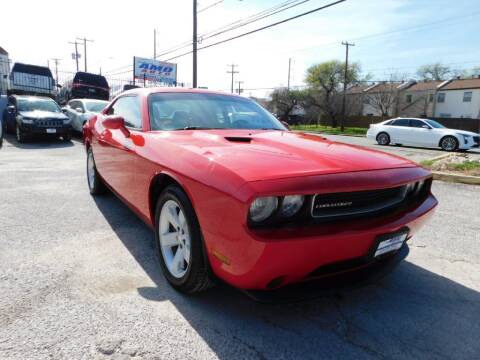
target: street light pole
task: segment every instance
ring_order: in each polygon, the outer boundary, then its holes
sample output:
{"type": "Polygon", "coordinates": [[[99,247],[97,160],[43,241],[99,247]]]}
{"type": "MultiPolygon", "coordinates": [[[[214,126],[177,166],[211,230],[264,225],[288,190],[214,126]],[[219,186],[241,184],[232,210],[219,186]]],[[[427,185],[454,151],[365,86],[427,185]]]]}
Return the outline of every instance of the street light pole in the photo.
{"type": "Polygon", "coordinates": [[[197,88],[197,45],[198,41],[197,36],[197,0],[193,0],[193,78],[192,82],[193,88],[197,88]]]}

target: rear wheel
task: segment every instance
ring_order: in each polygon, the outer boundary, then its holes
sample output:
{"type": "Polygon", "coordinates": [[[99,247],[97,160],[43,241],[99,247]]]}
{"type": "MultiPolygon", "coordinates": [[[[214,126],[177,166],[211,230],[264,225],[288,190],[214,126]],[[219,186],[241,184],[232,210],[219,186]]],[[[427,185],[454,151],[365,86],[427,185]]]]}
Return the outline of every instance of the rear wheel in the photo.
{"type": "Polygon", "coordinates": [[[458,149],[459,143],[457,139],[455,137],[451,136],[445,136],[440,142],[440,147],[445,151],[450,151],[448,152],[454,151],[458,149]]]}
{"type": "Polygon", "coordinates": [[[186,194],[177,186],[168,186],[160,196],[156,208],[155,227],[157,251],[161,267],[168,282],[176,289],[184,293],[191,294],[206,290],[211,284],[208,264],[203,245],[203,241],[198,221],[193,208],[186,194]]]}
{"type": "Polygon", "coordinates": [[[93,152],[90,147],[87,152],[87,179],[89,190],[91,195],[100,195],[106,192],[106,188],[101,177],[100,177],[96,168],[94,159],[93,152]]]}
{"type": "Polygon", "coordinates": [[[72,136],[69,132],[68,134],[62,135],[62,140],[65,142],[70,142],[72,138],[72,136]]]}
{"type": "Polygon", "coordinates": [[[389,145],[390,143],[390,137],[387,133],[383,132],[382,132],[378,134],[376,138],[378,144],[384,146],[389,145]]]}

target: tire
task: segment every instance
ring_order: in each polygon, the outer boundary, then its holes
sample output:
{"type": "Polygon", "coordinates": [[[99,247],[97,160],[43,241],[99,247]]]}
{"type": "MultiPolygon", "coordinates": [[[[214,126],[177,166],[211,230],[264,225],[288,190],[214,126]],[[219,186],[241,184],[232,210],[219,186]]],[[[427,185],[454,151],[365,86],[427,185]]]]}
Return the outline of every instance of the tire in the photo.
{"type": "Polygon", "coordinates": [[[72,136],[69,132],[68,134],[62,135],[62,140],[65,142],[70,142],[72,138],[72,136]]]}
{"type": "Polygon", "coordinates": [[[376,140],[379,145],[386,146],[390,144],[390,137],[387,133],[383,132],[382,132],[377,135],[376,140]]]}
{"type": "Polygon", "coordinates": [[[87,151],[87,170],[86,168],[87,174],[87,182],[89,189],[91,195],[100,195],[106,193],[106,187],[98,172],[96,168],[92,150],[90,147],[87,151]]]}
{"type": "Polygon", "coordinates": [[[26,136],[23,131],[22,131],[17,123],[15,127],[16,139],[18,143],[24,143],[26,140],[26,136]]]}
{"type": "Polygon", "coordinates": [[[445,137],[441,139],[440,144],[439,144],[442,149],[442,150],[450,152],[456,151],[458,149],[459,145],[459,143],[457,139],[453,136],[445,136],[445,137]]]}
{"type": "Polygon", "coordinates": [[[194,210],[187,196],[182,189],[174,185],[170,185],[160,195],[157,203],[155,215],[155,228],[157,255],[165,277],[172,287],[185,294],[193,294],[203,291],[212,286],[209,270],[209,266],[205,252],[200,227],[194,210]]]}

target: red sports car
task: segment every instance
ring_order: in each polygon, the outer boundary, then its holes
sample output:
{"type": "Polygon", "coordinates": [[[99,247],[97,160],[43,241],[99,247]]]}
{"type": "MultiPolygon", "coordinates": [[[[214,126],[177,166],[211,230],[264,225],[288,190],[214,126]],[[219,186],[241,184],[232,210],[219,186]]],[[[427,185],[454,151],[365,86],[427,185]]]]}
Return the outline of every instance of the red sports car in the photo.
{"type": "Polygon", "coordinates": [[[271,114],[253,101],[242,97],[207,91],[165,88],[131,90],[119,96],[99,115],[91,119],[84,127],[84,138],[87,155],[87,175],[90,192],[96,195],[109,188],[155,231],[159,262],[167,279],[173,287],[187,294],[207,289],[213,276],[241,289],[256,290],[270,290],[342,272],[354,271],[393,257],[407,246],[406,242],[425,222],[438,203],[430,191],[432,178],[427,170],[405,159],[379,152],[327,140],[320,136],[289,131],[271,114]]]}

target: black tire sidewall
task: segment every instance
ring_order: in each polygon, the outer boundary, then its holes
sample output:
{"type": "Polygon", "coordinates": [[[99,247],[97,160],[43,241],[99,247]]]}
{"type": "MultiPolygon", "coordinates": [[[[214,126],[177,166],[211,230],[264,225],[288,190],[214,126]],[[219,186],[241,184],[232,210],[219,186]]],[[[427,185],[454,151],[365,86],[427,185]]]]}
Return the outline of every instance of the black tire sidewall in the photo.
{"type": "Polygon", "coordinates": [[[440,144],[441,149],[448,152],[452,152],[458,150],[459,146],[459,141],[453,136],[448,135],[441,139],[440,144]],[[456,144],[456,145],[453,149],[449,150],[445,149],[443,146],[444,139],[445,140],[447,139],[450,138],[454,140],[456,144]]]}
{"type": "Polygon", "coordinates": [[[99,195],[104,193],[105,191],[105,186],[102,181],[96,168],[95,162],[92,149],[90,147],[87,152],[86,170],[87,172],[87,185],[89,189],[90,194],[93,195],[99,195]],[[93,185],[89,183],[88,168],[88,159],[90,155],[91,153],[93,164],[94,162],[94,176],[93,185]]]}
{"type": "Polygon", "coordinates": [[[385,132],[381,132],[377,135],[376,139],[378,144],[381,145],[385,146],[390,144],[391,140],[390,135],[385,132]],[[385,144],[380,144],[379,139],[381,135],[383,135],[387,136],[388,140],[385,144]]]}
{"type": "Polygon", "coordinates": [[[195,289],[198,276],[198,274],[204,270],[206,259],[204,255],[203,240],[197,217],[193,208],[187,196],[182,189],[177,186],[168,186],[161,194],[157,203],[155,214],[155,234],[157,255],[165,277],[170,284],[181,291],[187,293],[191,292],[195,289]],[[190,246],[191,259],[186,273],[181,278],[177,278],[171,275],[165,263],[161,249],[159,231],[160,215],[163,205],[169,200],[173,200],[178,204],[186,219],[190,236],[190,246]]]}

